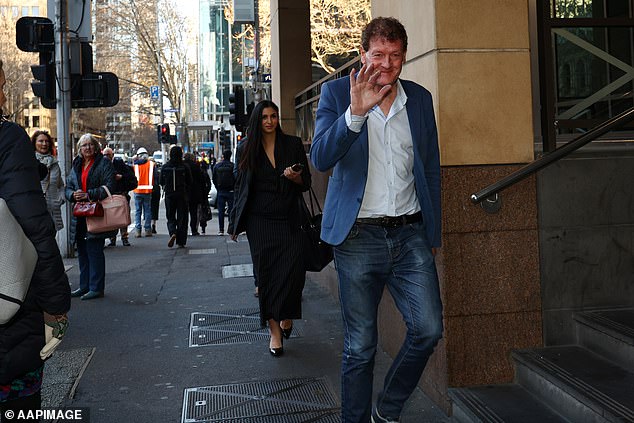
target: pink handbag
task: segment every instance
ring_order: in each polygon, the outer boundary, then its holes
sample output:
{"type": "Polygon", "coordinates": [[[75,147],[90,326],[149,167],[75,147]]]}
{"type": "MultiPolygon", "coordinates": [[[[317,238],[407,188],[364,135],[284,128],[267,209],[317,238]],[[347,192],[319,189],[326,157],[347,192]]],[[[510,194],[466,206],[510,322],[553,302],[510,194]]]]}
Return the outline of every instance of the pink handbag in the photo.
{"type": "Polygon", "coordinates": [[[86,217],[87,229],[89,233],[102,233],[116,230],[120,228],[129,226],[131,222],[130,211],[127,199],[124,195],[112,195],[106,186],[102,186],[107,191],[108,197],[100,201],[103,208],[104,213],[102,217],[86,217]]]}

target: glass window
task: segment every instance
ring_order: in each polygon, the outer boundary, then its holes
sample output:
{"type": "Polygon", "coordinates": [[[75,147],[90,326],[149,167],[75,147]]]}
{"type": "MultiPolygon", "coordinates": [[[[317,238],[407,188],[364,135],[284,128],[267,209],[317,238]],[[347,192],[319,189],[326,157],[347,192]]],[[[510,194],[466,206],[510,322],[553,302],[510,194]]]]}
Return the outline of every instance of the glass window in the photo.
{"type": "Polygon", "coordinates": [[[632,11],[630,6],[631,0],[551,0],[551,15],[556,18],[596,18],[619,17],[628,17],[632,16],[632,11]]]}
{"type": "Polygon", "coordinates": [[[40,126],[40,116],[33,116],[32,119],[33,123],[33,127],[35,128],[39,128],[40,126]]]}
{"type": "Polygon", "coordinates": [[[3,16],[7,16],[8,14],[8,7],[6,6],[0,6],[0,15],[3,16]]]}
{"type": "Polygon", "coordinates": [[[22,16],[29,16],[29,7],[25,6],[23,6],[22,9],[22,16]]]}
{"type": "Polygon", "coordinates": [[[32,6],[31,10],[32,16],[40,16],[39,6],[32,6]]]}
{"type": "Polygon", "coordinates": [[[39,99],[38,97],[34,97],[32,100],[32,108],[35,109],[39,109],[40,107],[39,99]]]}
{"type": "Polygon", "coordinates": [[[31,125],[28,124],[30,123],[29,116],[25,116],[24,119],[24,127],[27,128],[31,125]]]}
{"type": "Polygon", "coordinates": [[[18,6],[12,6],[12,17],[14,18],[18,18],[19,14],[19,10],[18,6]]]}

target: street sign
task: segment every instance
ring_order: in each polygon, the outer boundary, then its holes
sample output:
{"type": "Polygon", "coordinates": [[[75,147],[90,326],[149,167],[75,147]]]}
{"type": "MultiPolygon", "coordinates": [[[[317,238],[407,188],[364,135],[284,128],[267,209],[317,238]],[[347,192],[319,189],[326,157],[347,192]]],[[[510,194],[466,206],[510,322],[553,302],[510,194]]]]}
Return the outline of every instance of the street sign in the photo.
{"type": "Polygon", "coordinates": [[[158,100],[159,96],[159,87],[157,86],[151,86],[150,89],[151,99],[154,100],[158,100]]]}
{"type": "Polygon", "coordinates": [[[262,74],[262,81],[270,83],[272,81],[271,74],[262,74]]]}
{"type": "Polygon", "coordinates": [[[176,113],[180,112],[180,109],[175,109],[172,108],[168,109],[164,109],[164,112],[167,113],[176,113]]]}

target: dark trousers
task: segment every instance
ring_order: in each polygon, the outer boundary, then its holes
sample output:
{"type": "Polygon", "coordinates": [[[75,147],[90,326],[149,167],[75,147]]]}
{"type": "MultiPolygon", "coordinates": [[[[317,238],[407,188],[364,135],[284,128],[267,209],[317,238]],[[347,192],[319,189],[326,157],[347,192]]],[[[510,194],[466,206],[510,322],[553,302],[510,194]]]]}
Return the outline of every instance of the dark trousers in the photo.
{"type": "Polygon", "coordinates": [[[234,194],[233,191],[218,191],[217,196],[218,222],[219,227],[219,231],[224,232],[224,224],[225,210],[225,206],[227,206],[227,217],[231,216],[231,212],[233,207],[234,194]]]}
{"type": "MultiPolygon", "coordinates": [[[[34,411],[41,409],[41,393],[38,391],[37,393],[27,396],[4,402],[0,402],[0,423],[7,423],[16,421],[19,411],[24,411],[24,414],[30,410],[34,411]],[[10,409],[14,414],[15,418],[9,419],[5,418],[5,414],[10,409]]],[[[39,419],[20,419],[19,422],[39,422],[39,419]]]]}
{"type": "Polygon", "coordinates": [[[86,238],[87,231],[85,218],[77,218],[76,233],[76,238],[77,250],[80,274],[80,289],[83,291],[103,292],[105,288],[105,256],[103,250],[105,240],[102,238],[86,238]]]}
{"type": "Polygon", "coordinates": [[[174,193],[165,196],[165,203],[168,231],[170,236],[176,234],[176,245],[186,245],[187,237],[188,213],[188,202],[185,194],[179,193],[174,193]]]}
{"type": "Polygon", "coordinates": [[[190,222],[189,222],[192,234],[197,233],[198,231],[198,204],[200,204],[196,201],[191,201],[189,204],[189,208],[190,222]]]}

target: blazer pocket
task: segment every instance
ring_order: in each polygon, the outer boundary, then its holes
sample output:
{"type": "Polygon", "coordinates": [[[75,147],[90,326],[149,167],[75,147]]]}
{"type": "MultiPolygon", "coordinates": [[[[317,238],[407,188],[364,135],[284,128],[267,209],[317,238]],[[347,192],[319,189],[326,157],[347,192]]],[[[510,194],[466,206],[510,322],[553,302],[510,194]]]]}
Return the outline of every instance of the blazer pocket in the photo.
{"type": "Polygon", "coordinates": [[[330,175],[329,179],[326,197],[324,204],[324,209],[322,227],[330,229],[334,226],[335,219],[339,204],[340,195],[341,193],[342,181],[331,176],[330,175]]]}

